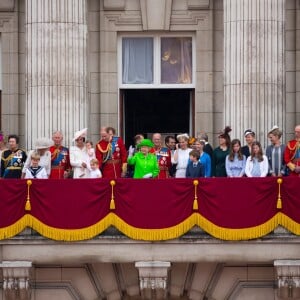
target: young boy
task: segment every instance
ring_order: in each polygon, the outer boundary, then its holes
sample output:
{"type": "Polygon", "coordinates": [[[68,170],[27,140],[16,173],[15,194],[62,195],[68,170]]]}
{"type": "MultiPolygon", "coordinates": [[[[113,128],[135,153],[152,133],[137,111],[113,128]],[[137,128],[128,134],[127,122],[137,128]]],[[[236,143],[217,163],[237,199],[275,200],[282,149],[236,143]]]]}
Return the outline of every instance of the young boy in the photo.
{"type": "Polygon", "coordinates": [[[189,159],[190,157],[186,171],[186,176],[187,178],[191,178],[204,177],[204,170],[203,166],[199,161],[200,156],[200,152],[197,150],[192,150],[189,154],[189,159]]]}
{"type": "Polygon", "coordinates": [[[26,169],[25,178],[28,179],[47,179],[48,177],[45,167],[39,166],[40,159],[40,155],[36,152],[34,151],[31,155],[31,163],[30,167],[26,169]]]}
{"type": "Polygon", "coordinates": [[[102,176],[101,172],[99,168],[99,161],[96,159],[92,159],[90,162],[90,174],[89,178],[101,178],[102,176]]]}

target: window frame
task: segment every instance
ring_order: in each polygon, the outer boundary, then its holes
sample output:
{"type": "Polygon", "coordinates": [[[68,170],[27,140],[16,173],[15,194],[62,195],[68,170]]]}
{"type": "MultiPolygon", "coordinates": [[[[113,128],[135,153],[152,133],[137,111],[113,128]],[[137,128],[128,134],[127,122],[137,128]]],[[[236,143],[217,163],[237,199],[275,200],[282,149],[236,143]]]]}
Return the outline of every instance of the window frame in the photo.
{"type": "Polygon", "coordinates": [[[140,89],[151,88],[155,89],[160,88],[175,88],[186,89],[195,88],[196,82],[196,57],[195,34],[190,33],[175,32],[177,33],[169,33],[167,34],[163,33],[135,34],[129,33],[125,33],[119,34],[118,39],[118,85],[119,89],[124,89],[129,88],[140,89]],[[192,83],[186,84],[174,84],[176,83],[169,84],[161,83],[161,38],[171,38],[174,37],[188,37],[192,39],[192,83]],[[149,38],[149,37],[153,38],[153,83],[149,84],[126,84],[122,82],[122,39],[125,38],[149,38]]]}

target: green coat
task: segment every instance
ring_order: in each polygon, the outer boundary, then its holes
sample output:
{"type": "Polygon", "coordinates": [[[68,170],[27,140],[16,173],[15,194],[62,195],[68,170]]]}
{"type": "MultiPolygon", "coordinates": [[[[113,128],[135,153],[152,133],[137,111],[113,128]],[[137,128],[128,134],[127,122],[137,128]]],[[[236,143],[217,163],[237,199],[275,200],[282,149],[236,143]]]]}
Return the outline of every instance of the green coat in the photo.
{"type": "Polygon", "coordinates": [[[156,155],[149,153],[145,156],[142,152],[137,152],[133,157],[129,157],[128,160],[128,164],[134,166],[134,173],[133,178],[143,178],[143,176],[147,174],[152,173],[152,177],[157,177],[159,173],[159,168],[157,160],[156,155]]]}

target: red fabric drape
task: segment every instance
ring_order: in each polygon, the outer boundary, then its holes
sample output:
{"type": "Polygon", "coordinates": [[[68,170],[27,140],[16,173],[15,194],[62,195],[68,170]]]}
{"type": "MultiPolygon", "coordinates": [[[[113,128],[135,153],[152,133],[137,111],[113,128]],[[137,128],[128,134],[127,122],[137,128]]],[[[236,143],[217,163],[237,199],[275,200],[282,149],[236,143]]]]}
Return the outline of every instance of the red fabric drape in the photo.
{"type": "MultiPolygon", "coordinates": [[[[64,230],[68,232],[67,240],[76,240],[79,234],[72,238],[73,230],[86,230],[82,235],[82,239],[91,238],[111,225],[116,226],[127,235],[143,239],[151,239],[150,235],[145,235],[145,230],[159,231],[159,235],[156,239],[161,237],[164,239],[176,237],[203,221],[208,232],[215,235],[217,229],[245,230],[245,235],[242,230],[237,236],[247,239],[269,231],[286,217],[283,223],[296,234],[300,234],[300,197],[297,192],[300,182],[300,178],[294,177],[284,178],[279,195],[279,185],[276,178],[200,178],[195,190],[194,180],[190,179],[117,179],[113,188],[110,180],[104,179],[44,180],[32,180],[32,184],[29,189],[26,180],[0,180],[0,239],[9,236],[8,231],[18,223],[18,229],[11,230],[11,236],[27,226],[32,226],[42,233],[58,230],[64,240],[64,230]],[[256,235],[248,231],[265,224],[269,226],[259,231],[256,235]],[[25,210],[28,188],[30,204],[31,210],[25,210]],[[276,207],[279,196],[282,200],[282,209],[276,207]],[[198,204],[198,209],[192,210],[195,198],[198,204]],[[131,235],[127,233],[135,230],[139,233],[131,235]],[[114,199],[115,209],[110,204],[114,199]],[[90,234],[86,228],[93,228],[90,234]],[[22,226],[18,220],[23,220],[22,226]]],[[[219,236],[224,237],[224,232],[219,236]]],[[[232,234],[231,239],[236,235],[232,234]]]]}

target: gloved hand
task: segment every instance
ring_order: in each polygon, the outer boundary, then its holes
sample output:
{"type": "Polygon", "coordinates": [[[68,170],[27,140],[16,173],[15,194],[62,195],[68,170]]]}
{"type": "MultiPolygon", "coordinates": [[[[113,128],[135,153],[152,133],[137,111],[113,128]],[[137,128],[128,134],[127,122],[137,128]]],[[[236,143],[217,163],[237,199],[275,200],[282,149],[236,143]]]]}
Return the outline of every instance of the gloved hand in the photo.
{"type": "Polygon", "coordinates": [[[134,153],[135,150],[134,147],[133,148],[131,144],[128,150],[128,157],[132,157],[134,153]]]}
{"type": "Polygon", "coordinates": [[[298,174],[300,173],[300,166],[296,166],[294,171],[298,174]]]}
{"type": "Polygon", "coordinates": [[[152,178],[153,174],[152,173],[148,173],[144,175],[143,178],[152,178]]]}

